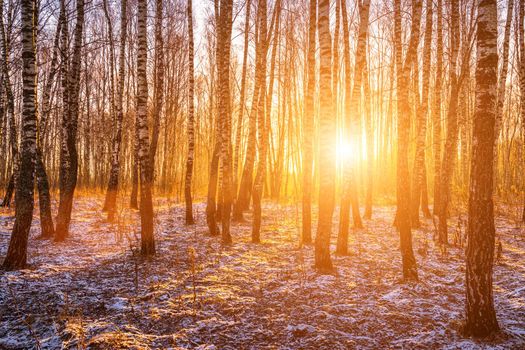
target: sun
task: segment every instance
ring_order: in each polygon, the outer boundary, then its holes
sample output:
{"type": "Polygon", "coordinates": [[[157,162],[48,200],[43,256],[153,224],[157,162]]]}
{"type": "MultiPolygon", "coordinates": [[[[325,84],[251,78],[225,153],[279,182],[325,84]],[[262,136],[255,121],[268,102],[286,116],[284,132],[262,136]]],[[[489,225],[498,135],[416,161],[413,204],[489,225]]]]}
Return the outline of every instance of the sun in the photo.
{"type": "MultiPolygon", "coordinates": [[[[353,141],[344,140],[340,140],[336,146],[336,156],[338,163],[342,163],[350,161],[351,162],[355,162],[359,160],[359,148],[357,142],[353,141]]],[[[362,152],[362,158],[367,156],[362,152]]]]}

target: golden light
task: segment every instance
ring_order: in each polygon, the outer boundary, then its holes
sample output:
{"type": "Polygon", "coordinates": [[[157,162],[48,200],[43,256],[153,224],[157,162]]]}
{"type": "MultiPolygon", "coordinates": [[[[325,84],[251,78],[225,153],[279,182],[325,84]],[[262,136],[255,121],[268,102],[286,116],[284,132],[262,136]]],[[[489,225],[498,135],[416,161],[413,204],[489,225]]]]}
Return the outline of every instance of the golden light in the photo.
{"type": "Polygon", "coordinates": [[[336,158],[339,163],[351,162],[355,162],[359,161],[359,148],[357,142],[348,141],[346,140],[341,140],[337,143],[336,150],[336,158]]]}

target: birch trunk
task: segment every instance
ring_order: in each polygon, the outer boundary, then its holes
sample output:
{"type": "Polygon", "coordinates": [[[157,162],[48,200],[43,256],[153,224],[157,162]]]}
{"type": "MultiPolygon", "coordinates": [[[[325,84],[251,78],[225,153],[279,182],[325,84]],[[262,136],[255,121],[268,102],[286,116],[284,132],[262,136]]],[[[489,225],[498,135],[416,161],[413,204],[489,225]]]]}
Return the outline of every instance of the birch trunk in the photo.
{"type": "Polygon", "coordinates": [[[398,112],[397,131],[398,135],[397,164],[397,204],[396,223],[400,233],[400,245],[402,258],[403,272],[403,280],[418,280],[417,265],[413,252],[412,243],[412,236],[410,218],[410,188],[408,162],[409,134],[410,126],[409,85],[410,70],[415,61],[419,39],[422,1],[413,1],[411,33],[409,44],[404,62],[402,61],[401,24],[401,17],[400,0],[394,0],[395,47],[396,61],[398,64],[397,87],[398,101],[398,112]]]}
{"type": "Polygon", "coordinates": [[[192,196],[191,192],[193,171],[195,139],[194,120],[194,58],[193,20],[192,15],[192,0],[188,0],[187,7],[188,33],[189,38],[188,59],[189,74],[188,97],[188,119],[187,123],[188,145],[188,154],[186,164],[185,189],[185,196],[186,212],[185,219],[186,225],[194,224],[192,205],[192,196]]]}
{"type": "Polygon", "coordinates": [[[441,153],[442,134],[441,107],[443,72],[443,15],[442,0],[437,0],[437,29],[436,68],[436,74],[433,98],[432,117],[433,137],[433,154],[434,158],[433,162],[434,176],[434,181],[433,196],[434,194],[433,214],[437,216],[439,207],[440,193],[441,153]]]}
{"type": "Polygon", "coordinates": [[[497,39],[497,0],[477,0],[478,12],[476,45],[477,49],[476,82],[476,98],[475,103],[469,199],[469,212],[467,232],[468,238],[466,257],[466,319],[465,330],[466,334],[478,337],[485,337],[499,330],[494,307],[492,281],[495,240],[494,211],[493,204],[493,164],[494,158],[495,124],[497,109],[497,74],[498,62],[497,39]]]}
{"type": "MultiPolygon", "coordinates": [[[[260,232],[262,211],[261,204],[263,189],[263,185],[267,164],[267,157],[268,139],[267,130],[268,126],[266,122],[266,67],[267,63],[266,54],[261,56],[261,71],[263,72],[260,83],[260,87],[261,91],[257,111],[258,137],[258,162],[253,191],[253,201],[254,215],[252,229],[252,242],[256,243],[260,242],[260,232]]],[[[261,40],[261,48],[264,53],[267,53],[268,44],[267,21],[267,0],[258,0],[259,20],[259,40],[261,40]]]]}
{"type": "Polygon", "coordinates": [[[331,67],[332,61],[330,25],[329,17],[330,15],[330,0],[319,0],[318,5],[318,22],[320,57],[320,77],[319,81],[320,91],[320,152],[319,177],[320,181],[319,190],[319,214],[316,238],[315,239],[315,266],[320,272],[324,273],[332,271],[333,267],[330,255],[330,242],[332,227],[332,220],[335,203],[335,170],[336,164],[335,153],[336,125],[334,114],[331,81],[331,67]]]}
{"type": "MultiPolygon", "coordinates": [[[[10,76],[9,63],[9,45],[6,34],[4,20],[0,17],[0,32],[2,47],[2,66],[3,82],[6,96],[7,110],[7,119],[9,126],[9,137],[11,156],[11,167],[12,171],[6,190],[4,198],[0,206],[3,207],[10,207],[11,202],[16,186],[17,179],[19,172],[19,165],[18,142],[17,131],[16,127],[14,99],[10,76]]],[[[3,1],[2,4],[2,12],[0,13],[3,17],[3,1]]]]}
{"type": "Polygon", "coordinates": [[[153,164],[150,157],[149,140],[149,133],[147,119],[147,109],[148,93],[147,68],[147,0],[138,0],[138,9],[137,31],[138,39],[137,64],[137,82],[138,86],[137,101],[136,125],[138,138],[138,158],[140,174],[140,205],[141,227],[141,255],[151,255],[155,254],[155,245],[153,225],[152,182],[152,172],[151,168],[153,164]]]}
{"type": "Polygon", "coordinates": [[[256,31],[256,51],[255,80],[251,110],[249,116],[249,126],[248,137],[245,155],[245,160],[238,193],[234,208],[233,217],[235,221],[243,221],[243,212],[249,208],[250,199],[252,194],[253,178],[253,174],[255,162],[257,135],[257,117],[259,113],[258,109],[260,105],[259,100],[264,98],[266,87],[262,85],[263,78],[265,78],[266,71],[266,67],[261,65],[266,61],[266,52],[263,48],[266,37],[262,37],[259,33],[261,24],[261,12],[258,8],[256,31]]]}
{"type": "Polygon", "coordinates": [[[218,78],[218,85],[220,98],[218,102],[218,109],[220,121],[220,139],[221,143],[220,156],[221,185],[220,192],[222,196],[221,208],[222,236],[222,244],[231,244],[232,240],[230,232],[231,211],[233,195],[232,196],[233,187],[231,141],[231,125],[230,64],[233,5],[232,0],[220,0],[220,15],[217,46],[218,78]]]}
{"type": "Polygon", "coordinates": [[[156,0],[155,27],[155,62],[154,77],[155,81],[154,86],[154,97],[153,122],[151,136],[151,143],[149,146],[149,164],[151,186],[153,186],[155,178],[155,162],[158,145],[158,141],[160,132],[160,122],[163,108],[164,96],[164,42],[162,30],[163,28],[163,0],[156,0]]]}
{"type": "Polygon", "coordinates": [[[122,138],[123,108],[124,83],[125,73],[125,56],[127,32],[127,0],[122,0],[121,5],[120,49],[119,56],[119,60],[118,64],[119,68],[117,87],[116,116],[114,126],[114,136],[112,142],[111,164],[110,175],[107,188],[105,203],[105,208],[108,212],[108,219],[113,220],[116,210],[116,203],[119,183],[120,167],[120,154],[122,138]]]}
{"type": "Polygon", "coordinates": [[[237,124],[235,141],[234,158],[233,170],[234,180],[234,191],[238,191],[238,177],[241,142],[242,130],[243,125],[245,108],[246,81],[248,62],[249,38],[250,20],[251,0],[247,0],[246,5],[244,32],[243,61],[241,82],[240,101],[239,114],[237,124]]]}
{"type": "MultiPolygon", "coordinates": [[[[74,192],[77,184],[78,164],[78,157],[76,143],[79,108],[79,88],[81,61],[82,41],[84,25],[84,0],[78,0],[76,5],[77,17],[75,29],[71,66],[62,70],[62,74],[67,75],[67,82],[63,76],[63,84],[64,108],[62,123],[62,141],[60,158],[60,199],[57,220],[55,241],[63,241],[69,234],[69,226],[71,219],[74,192]]],[[[62,51],[64,52],[67,47],[67,30],[64,29],[62,51]]]]}
{"type": "MultiPolygon", "coordinates": [[[[368,23],[370,0],[364,0],[360,6],[360,16],[359,29],[354,71],[354,80],[353,87],[351,90],[350,65],[350,50],[349,41],[348,24],[345,1],[343,0],[343,31],[345,51],[345,83],[346,87],[345,96],[345,141],[350,145],[352,150],[358,150],[361,134],[359,128],[359,124],[360,117],[358,112],[358,108],[361,97],[361,93],[363,73],[366,67],[366,47],[368,31],[368,23]]],[[[348,243],[350,208],[353,212],[354,226],[361,229],[362,224],[359,212],[358,200],[356,182],[356,168],[359,156],[355,154],[344,160],[343,191],[340,208],[340,222],[336,253],[343,255],[348,253],[348,243]]]]}
{"type": "MultiPolygon", "coordinates": [[[[518,29],[519,33],[518,37],[519,43],[519,56],[522,61],[518,63],[519,67],[520,100],[520,108],[521,114],[520,118],[522,123],[522,132],[525,137],[525,134],[525,114],[525,27],[524,23],[525,17],[525,4],[520,0],[519,14],[518,16],[519,20],[518,29]]],[[[522,217],[522,222],[525,222],[525,196],[524,199],[522,217]]]]}
{"type": "Polygon", "coordinates": [[[58,59],[60,52],[60,35],[65,17],[64,8],[61,6],[57,27],[54,39],[53,51],[50,70],[46,80],[42,98],[42,110],[39,122],[39,134],[36,155],[35,169],[37,180],[37,186],[39,194],[39,201],[41,228],[41,238],[50,238],[55,235],[55,230],[51,210],[51,201],[49,180],[44,163],[44,157],[42,151],[44,138],[47,136],[47,132],[51,108],[50,102],[53,82],[58,70],[58,59]]]}
{"type": "Polygon", "coordinates": [[[411,223],[413,227],[420,227],[419,212],[422,195],[425,172],[425,148],[427,120],[431,58],[433,15],[432,9],[433,5],[432,0],[427,0],[426,7],[426,27],[424,37],[422,86],[421,103],[417,102],[416,148],[414,164],[412,187],[411,207],[411,223]]]}
{"type": "MultiPolygon", "coordinates": [[[[6,257],[3,263],[3,270],[14,270],[24,268],[27,263],[27,244],[31,225],[34,202],[34,172],[37,144],[36,87],[36,50],[35,45],[36,41],[35,18],[35,2],[31,0],[20,0],[20,7],[21,11],[22,61],[23,66],[22,73],[23,86],[22,107],[20,158],[20,174],[17,180],[15,221],[6,257]]],[[[3,9],[3,0],[0,4],[3,9]]]]}
{"type": "Polygon", "coordinates": [[[440,244],[448,245],[448,229],[447,225],[448,209],[451,193],[451,180],[457,156],[458,136],[458,102],[460,90],[460,86],[456,70],[457,68],[457,60],[459,49],[459,0],[451,0],[451,46],[449,74],[449,79],[451,87],[447,118],[446,138],[440,174],[440,185],[439,192],[440,194],[438,215],[439,219],[438,225],[439,239],[440,244]]]}
{"type": "Polygon", "coordinates": [[[505,100],[506,84],[508,69],[509,45],[510,39],[510,35],[512,20],[514,4],[514,0],[509,0],[507,3],[507,9],[505,27],[503,41],[502,63],[498,81],[497,109],[495,127],[495,155],[497,160],[497,148],[499,136],[501,130],[501,126],[503,115],[503,108],[505,100]]]}
{"type": "Polygon", "coordinates": [[[317,12],[316,14],[317,0],[310,0],[309,15],[308,47],[307,52],[307,77],[305,93],[304,132],[303,130],[303,148],[304,152],[303,159],[303,186],[302,209],[302,233],[301,237],[303,245],[312,243],[311,223],[311,212],[313,173],[313,156],[314,112],[315,74],[316,30],[317,12]]]}

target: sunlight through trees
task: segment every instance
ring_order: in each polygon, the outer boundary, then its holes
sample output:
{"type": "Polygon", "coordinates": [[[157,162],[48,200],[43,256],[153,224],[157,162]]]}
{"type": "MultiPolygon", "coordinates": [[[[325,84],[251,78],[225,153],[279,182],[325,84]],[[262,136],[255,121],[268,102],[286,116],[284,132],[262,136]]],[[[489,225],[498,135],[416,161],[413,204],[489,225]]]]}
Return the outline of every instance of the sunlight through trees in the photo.
{"type": "MultiPolygon", "coordinates": [[[[493,287],[506,277],[496,274],[507,252],[524,257],[523,226],[525,218],[525,3],[519,0],[150,0],[0,0],[0,186],[2,190],[0,250],[6,272],[36,267],[55,248],[64,245],[63,256],[77,239],[107,224],[131,255],[136,290],[142,266],[167,258],[191,266],[194,316],[201,304],[197,304],[199,243],[221,247],[213,269],[229,268],[232,261],[220,259],[245,248],[247,267],[267,248],[266,262],[282,256],[272,248],[286,240],[286,254],[300,262],[301,289],[309,282],[305,276],[350,284],[349,273],[370,266],[370,290],[394,269],[388,288],[418,288],[451,263],[461,276],[448,283],[462,289],[459,326],[452,333],[490,340],[517,326],[522,333],[512,345],[523,346],[523,322],[499,321],[503,301],[525,294],[493,287]],[[178,247],[164,245],[179,233],[192,231],[178,247]],[[79,203],[102,198],[98,207],[83,211],[79,203]],[[387,261],[378,260],[382,248],[392,252],[387,261]],[[183,248],[190,252],[188,259],[174,254],[183,248]],[[94,212],[100,220],[87,220],[94,212]]],[[[286,328],[295,337],[306,337],[312,330],[305,325],[286,328]]],[[[251,286],[249,292],[264,300],[265,286],[251,286]]],[[[524,283],[523,261],[511,264],[524,283]]]]}

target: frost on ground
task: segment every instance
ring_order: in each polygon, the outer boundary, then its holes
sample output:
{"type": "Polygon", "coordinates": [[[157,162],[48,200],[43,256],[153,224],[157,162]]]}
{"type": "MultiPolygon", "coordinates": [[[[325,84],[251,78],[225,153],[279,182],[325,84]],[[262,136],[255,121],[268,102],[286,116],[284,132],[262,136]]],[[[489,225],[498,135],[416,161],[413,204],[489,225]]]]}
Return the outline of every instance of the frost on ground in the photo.
{"type": "MultiPolygon", "coordinates": [[[[351,255],[334,257],[337,274],[319,276],[313,269],[313,246],[298,247],[300,217],[296,207],[266,204],[263,213],[262,244],[250,244],[251,225],[247,222],[233,225],[234,245],[222,248],[218,237],[208,237],[203,204],[196,204],[197,225],[185,227],[183,207],[162,200],[157,203],[156,232],[158,254],[150,259],[142,259],[135,253],[138,241],[138,213],[127,210],[121,213],[118,224],[106,223],[101,198],[80,198],[75,202],[70,237],[63,243],[38,240],[39,224],[36,210],[28,252],[30,268],[16,272],[0,272],[0,349],[48,348],[135,349],[163,348],[232,349],[294,348],[327,349],[378,349],[393,348],[494,349],[525,348],[525,233],[510,220],[502,216],[495,222],[503,250],[494,274],[496,309],[503,332],[490,341],[482,343],[461,336],[460,328],[464,314],[464,256],[462,247],[451,247],[446,253],[434,246],[432,221],[423,221],[423,228],[414,232],[414,248],[419,267],[420,282],[416,284],[400,284],[399,236],[391,225],[395,207],[375,207],[373,220],[365,222],[365,229],[352,231],[350,242],[351,255]]],[[[13,212],[4,210],[0,214],[0,258],[5,256],[13,221],[13,212]]],[[[457,232],[457,219],[451,219],[451,237],[457,232]]]]}

